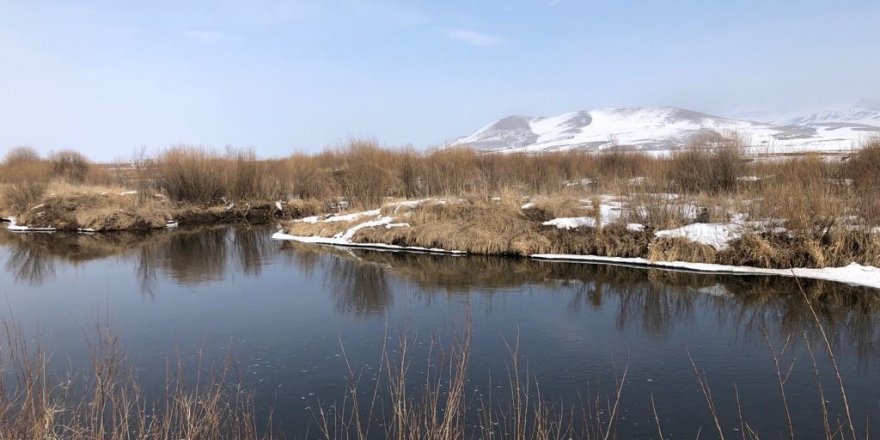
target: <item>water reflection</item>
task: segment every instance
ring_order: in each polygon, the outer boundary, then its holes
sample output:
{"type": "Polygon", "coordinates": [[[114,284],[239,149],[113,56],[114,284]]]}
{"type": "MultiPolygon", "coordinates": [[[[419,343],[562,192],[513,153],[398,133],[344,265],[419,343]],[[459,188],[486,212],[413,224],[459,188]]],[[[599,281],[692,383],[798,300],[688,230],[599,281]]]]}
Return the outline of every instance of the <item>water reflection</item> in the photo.
{"type": "Polygon", "coordinates": [[[813,319],[804,297],[809,297],[838,348],[852,350],[862,359],[876,358],[880,342],[877,332],[880,309],[880,293],[873,290],[820,281],[802,280],[803,294],[793,280],[779,277],[751,277],[712,275],[602,265],[555,263],[520,259],[485,257],[459,257],[341,249],[274,242],[266,228],[234,227],[169,230],[151,234],[55,235],[16,235],[0,230],[0,251],[5,254],[3,267],[13,282],[34,287],[55,278],[60,266],[75,266],[91,260],[114,258],[130,262],[144,294],[154,295],[158,281],[167,280],[186,287],[221,282],[237,275],[259,277],[271,262],[296,267],[305,278],[319,273],[339,312],[365,318],[385,313],[394,303],[395,293],[408,284],[407,292],[429,302],[438,295],[457,295],[466,300],[471,293],[492,297],[531,289],[549,295],[564,295],[569,314],[578,315],[609,307],[614,311],[618,329],[638,329],[654,338],[663,338],[677,326],[686,325],[695,319],[696,310],[710,310],[719,322],[737,327],[745,337],[760,337],[762,329],[770,326],[785,336],[814,331],[813,319]]]}
{"type": "Polygon", "coordinates": [[[358,316],[366,316],[382,312],[392,304],[393,297],[385,268],[372,264],[364,264],[356,259],[334,258],[329,261],[330,267],[326,274],[325,285],[331,286],[331,291],[337,300],[337,309],[344,312],[350,312],[358,316]]]}
{"type": "Polygon", "coordinates": [[[414,294],[426,296],[428,301],[432,295],[501,295],[513,289],[520,293],[524,288],[542,288],[545,293],[568,295],[567,310],[576,315],[606,307],[616,307],[616,324],[619,329],[639,328],[646,335],[661,338],[670,333],[674,326],[689,325],[695,318],[697,309],[712,311],[719,322],[742,330],[742,337],[762,338],[762,329],[771,328],[785,336],[799,337],[805,330],[814,339],[818,336],[812,315],[804,296],[810,299],[821,321],[840,350],[854,350],[860,359],[876,358],[880,347],[880,291],[817,280],[800,280],[803,294],[794,279],[778,277],[717,275],[604,265],[553,263],[523,259],[483,257],[458,257],[357,250],[348,250],[285,243],[284,248],[291,256],[290,261],[304,271],[313,271],[319,266],[327,276],[329,285],[338,302],[338,309],[361,316],[378,313],[392,305],[394,290],[389,285],[389,275],[415,284],[414,294]]]}
{"type": "Polygon", "coordinates": [[[48,278],[53,278],[55,274],[55,266],[53,260],[47,258],[43,258],[39,252],[35,252],[31,249],[26,247],[14,247],[9,251],[9,255],[4,266],[6,271],[12,274],[15,281],[20,283],[24,283],[31,286],[38,285],[48,278]]]}
{"type": "Polygon", "coordinates": [[[136,233],[80,234],[16,234],[0,231],[0,246],[8,255],[5,259],[5,270],[13,276],[13,281],[34,286],[53,279],[58,265],[76,266],[89,261],[116,258],[134,262],[134,268],[144,293],[151,294],[159,278],[167,278],[180,285],[198,285],[223,280],[234,269],[250,276],[258,276],[269,257],[278,251],[278,246],[264,228],[236,227],[205,227],[203,228],[180,229],[141,234],[136,233]]]}

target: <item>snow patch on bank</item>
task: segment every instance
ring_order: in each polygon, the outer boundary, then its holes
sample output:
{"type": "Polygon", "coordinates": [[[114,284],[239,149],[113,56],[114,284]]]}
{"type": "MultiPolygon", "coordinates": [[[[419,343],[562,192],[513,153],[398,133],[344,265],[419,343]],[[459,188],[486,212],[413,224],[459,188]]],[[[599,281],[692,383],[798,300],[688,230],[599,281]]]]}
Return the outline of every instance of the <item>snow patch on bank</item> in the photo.
{"type": "Polygon", "coordinates": [[[596,228],[596,222],[594,218],[590,217],[564,217],[562,218],[557,218],[541,223],[546,226],[553,226],[559,229],[564,229],[568,230],[583,227],[596,228]]]}
{"type": "Polygon", "coordinates": [[[741,237],[741,226],[733,224],[701,223],[695,223],[679,228],[668,230],[663,230],[655,232],[655,237],[668,238],[683,238],[693,242],[708,245],[719,251],[726,249],[731,242],[741,237]]]}
{"type": "Polygon", "coordinates": [[[375,220],[365,222],[352,227],[342,233],[335,235],[334,238],[338,238],[343,240],[349,243],[353,237],[359,230],[370,227],[381,226],[386,226],[392,223],[393,219],[394,218],[385,216],[375,220]]]}
{"type": "Polygon", "coordinates": [[[18,225],[15,217],[10,217],[7,219],[10,223],[6,227],[8,231],[20,233],[52,233],[56,232],[56,228],[50,227],[45,227],[41,228],[37,227],[31,227],[24,225],[18,225]]]}
{"type": "Polygon", "coordinates": [[[374,217],[380,215],[380,209],[376,209],[374,210],[359,212],[343,215],[333,215],[328,217],[314,216],[306,217],[298,220],[302,222],[314,224],[320,222],[339,222],[341,221],[350,222],[358,220],[364,217],[374,217]]]}
{"type": "MultiPolygon", "coordinates": [[[[281,231],[279,231],[272,235],[272,239],[279,240],[293,241],[302,243],[326,245],[346,247],[372,249],[391,250],[400,251],[443,254],[458,255],[464,255],[466,252],[434,248],[428,248],[412,246],[402,246],[379,243],[356,243],[342,237],[335,237],[331,238],[306,236],[296,236],[287,234],[281,231]]],[[[394,224],[388,224],[387,227],[394,224]]]]}
{"type": "Polygon", "coordinates": [[[769,269],[744,266],[733,266],[714,264],[671,261],[653,261],[642,258],[607,257],[586,255],[556,254],[532,254],[531,258],[543,260],[597,263],[620,264],[696,271],[710,273],[752,275],[771,275],[832,281],[858,286],[880,289],[880,268],[869,266],[864,266],[854,263],[844,267],[814,269],[806,268],[782,269],[769,269]]]}
{"type": "MultiPolygon", "coordinates": [[[[531,254],[530,258],[541,260],[631,265],[712,273],[748,275],[770,275],[822,280],[880,289],[880,268],[853,263],[844,267],[814,269],[810,268],[776,269],[674,261],[654,261],[643,258],[606,257],[591,255],[557,254],[531,254]]],[[[294,241],[304,243],[371,249],[463,255],[464,251],[431,248],[400,246],[381,243],[356,243],[351,241],[357,231],[364,228],[382,226],[386,228],[409,227],[408,223],[393,223],[393,217],[387,216],[380,217],[380,209],[322,219],[315,217],[297,220],[310,223],[333,221],[353,221],[358,219],[375,218],[355,225],[333,237],[295,236],[279,231],[272,235],[272,239],[294,241]]],[[[739,238],[746,229],[784,231],[784,228],[773,228],[774,221],[746,221],[745,215],[735,215],[729,224],[712,223],[697,223],[674,229],[655,232],[656,237],[679,237],[711,246],[718,250],[726,249],[730,242],[739,238]]],[[[596,220],[592,217],[571,217],[553,219],[542,224],[563,229],[583,227],[596,227],[596,220]]],[[[646,226],[631,222],[626,228],[631,231],[642,231],[646,226]]],[[[611,218],[616,213],[609,204],[606,213],[611,218]]]]}

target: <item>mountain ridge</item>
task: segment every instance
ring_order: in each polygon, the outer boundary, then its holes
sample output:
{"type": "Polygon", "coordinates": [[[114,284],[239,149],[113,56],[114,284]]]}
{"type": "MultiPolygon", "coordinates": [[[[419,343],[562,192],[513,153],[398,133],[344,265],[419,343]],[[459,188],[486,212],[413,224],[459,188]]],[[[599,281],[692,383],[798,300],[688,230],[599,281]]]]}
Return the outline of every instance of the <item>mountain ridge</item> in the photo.
{"type": "Polygon", "coordinates": [[[730,118],[678,107],[666,106],[642,107],[617,107],[575,111],[547,117],[523,115],[506,116],[482,127],[470,135],[457,138],[451,145],[468,145],[486,152],[528,152],[532,153],[575,150],[597,151],[618,145],[640,150],[661,153],[683,148],[697,135],[728,135],[735,132],[745,139],[749,148],[781,153],[809,151],[848,151],[869,136],[880,135],[880,105],[861,105],[846,109],[815,113],[777,123],[730,118]]]}

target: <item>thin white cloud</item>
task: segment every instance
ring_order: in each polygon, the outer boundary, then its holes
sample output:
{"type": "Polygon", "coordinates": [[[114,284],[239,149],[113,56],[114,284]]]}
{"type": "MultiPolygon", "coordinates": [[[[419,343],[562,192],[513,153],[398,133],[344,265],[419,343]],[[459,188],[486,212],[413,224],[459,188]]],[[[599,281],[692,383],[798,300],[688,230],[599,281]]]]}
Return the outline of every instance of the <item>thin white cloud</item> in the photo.
{"type": "Polygon", "coordinates": [[[230,41],[237,42],[242,41],[242,38],[219,31],[191,30],[184,31],[184,36],[188,39],[202,43],[215,43],[223,41],[230,41]]]}
{"type": "Polygon", "coordinates": [[[498,45],[504,43],[504,39],[502,37],[481,32],[463,29],[444,29],[443,31],[446,38],[466,43],[474,46],[485,47],[498,45]]]}

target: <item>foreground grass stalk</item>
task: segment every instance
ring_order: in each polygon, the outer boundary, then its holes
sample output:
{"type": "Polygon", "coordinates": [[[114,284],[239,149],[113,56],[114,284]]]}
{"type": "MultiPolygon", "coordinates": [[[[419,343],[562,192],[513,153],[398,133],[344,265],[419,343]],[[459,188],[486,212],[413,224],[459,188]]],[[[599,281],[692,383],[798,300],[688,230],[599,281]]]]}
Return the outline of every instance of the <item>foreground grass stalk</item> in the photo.
{"type": "Polygon", "coordinates": [[[189,373],[183,361],[178,361],[176,369],[168,376],[164,397],[148,398],[132,373],[130,364],[123,354],[119,337],[106,326],[96,326],[96,337],[87,341],[91,356],[91,368],[83,373],[70,372],[59,381],[50,371],[49,358],[38,344],[32,352],[20,330],[8,321],[3,321],[4,343],[0,348],[0,439],[66,439],[81,440],[92,439],[115,440],[142,439],[214,439],[253,440],[271,438],[271,429],[265,429],[265,434],[257,434],[252,394],[231,373],[231,363],[202,377],[201,360],[197,368],[198,372],[192,386],[183,379],[189,373]]]}
{"type": "Polygon", "coordinates": [[[857,435],[855,429],[848,399],[842,376],[840,372],[839,365],[834,353],[833,347],[822,323],[815,309],[806,292],[801,284],[799,279],[795,277],[800,292],[820,333],[825,348],[830,360],[838,385],[845,411],[847,424],[852,440],[857,440],[857,435]]]}

